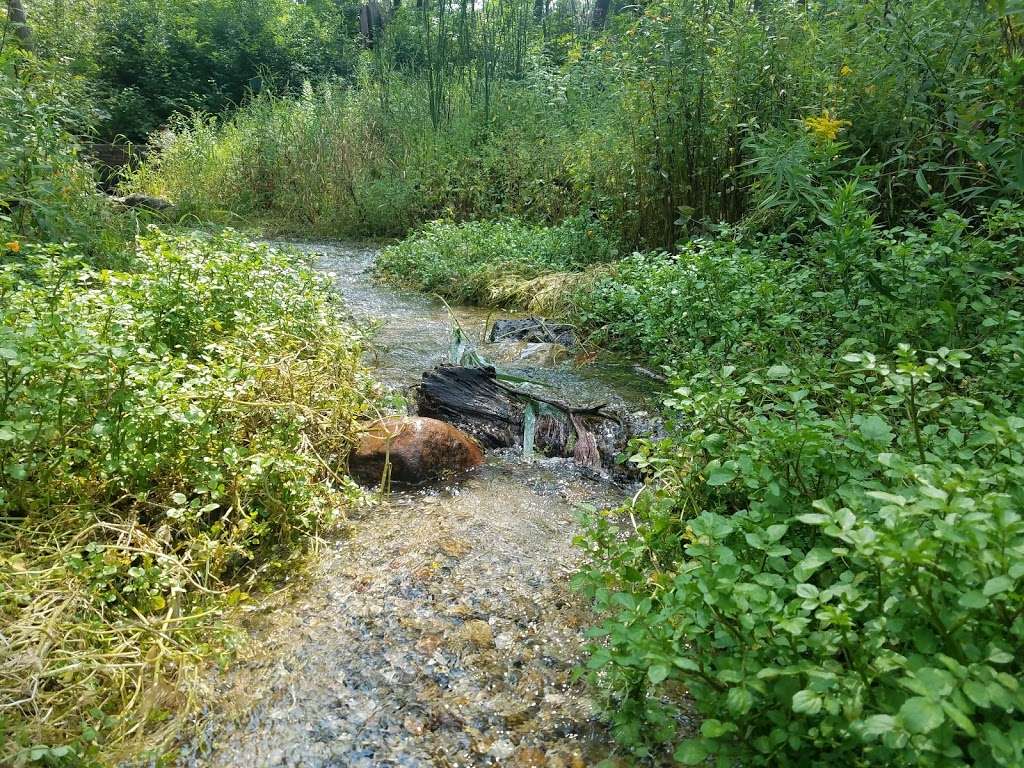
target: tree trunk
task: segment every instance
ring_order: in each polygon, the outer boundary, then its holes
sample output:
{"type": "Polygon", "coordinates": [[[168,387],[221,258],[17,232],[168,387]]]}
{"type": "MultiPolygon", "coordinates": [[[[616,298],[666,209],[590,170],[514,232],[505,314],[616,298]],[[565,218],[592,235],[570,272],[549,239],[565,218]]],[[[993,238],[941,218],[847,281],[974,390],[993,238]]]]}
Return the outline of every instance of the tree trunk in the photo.
{"type": "Polygon", "coordinates": [[[31,30],[28,25],[26,12],[22,0],[7,0],[8,23],[13,27],[15,34],[23,47],[29,47],[31,43],[31,30]]]}
{"type": "Polygon", "coordinates": [[[384,26],[384,17],[378,0],[369,0],[360,7],[360,29],[363,42],[367,48],[373,48],[376,44],[384,26]]]}
{"type": "Polygon", "coordinates": [[[610,0],[596,0],[592,12],[592,27],[595,29],[600,29],[604,27],[607,20],[610,7],[610,0]]]}

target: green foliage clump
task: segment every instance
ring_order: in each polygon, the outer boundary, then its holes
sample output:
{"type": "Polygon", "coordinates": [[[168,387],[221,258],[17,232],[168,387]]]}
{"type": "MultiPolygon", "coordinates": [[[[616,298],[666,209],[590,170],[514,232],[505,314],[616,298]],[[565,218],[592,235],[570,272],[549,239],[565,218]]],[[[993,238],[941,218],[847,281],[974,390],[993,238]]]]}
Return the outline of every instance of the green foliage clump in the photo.
{"type": "Polygon", "coordinates": [[[495,287],[510,278],[525,281],[558,272],[575,272],[612,261],[618,253],[615,241],[600,224],[584,216],[576,216],[555,227],[534,226],[515,220],[469,222],[459,225],[438,221],[427,224],[400,244],[383,249],[377,262],[377,269],[385,278],[397,284],[440,295],[457,302],[487,305],[493,301],[495,287]]]}
{"type": "Polygon", "coordinates": [[[0,242],[72,240],[86,244],[92,253],[108,253],[115,248],[122,228],[97,192],[93,172],[80,158],[78,146],[66,127],[77,120],[78,100],[69,96],[66,81],[56,70],[40,64],[25,65],[17,76],[7,69],[0,58],[0,242]]]}
{"type": "Polygon", "coordinates": [[[892,362],[851,352],[829,369],[796,370],[781,366],[740,376],[730,369],[697,377],[676,390],[668,405],[684,427],[675,442],[641,444],[633,460],[654,473],[659,483],[630,510],[640,522],[637,537],[623,541],[607,517],[595,517],[587,541],[596,558],[581,582],[608,618],[593,635],[603,638],[588,663],[596,681],[613,692],[612,718],[622,739],[642,750],[655,741],[675,738],[671,701],[684,685],[703,718],[699,737],[682,742],[675,756],[688,765],[715,753],[720,763],[780,766],[850,764],[1017,766],[1024,750],[1024,698],[1017,649],[1024,638],[1020,582],[1024,574],[1023,418],[987,410],[948,383],[962,356],[944,349],[927,357],[904,348],[892,362]]]}
{"type": "Polygon", "coordinates": [[[282,99],[258,98],[218,125],[177,124],[137,184],[164,193],[202,215],[210,209],[260,215],[293,230],[339,235],[401,235],[430,219],[518,218],[548,225],[586,209],[630,249],[669,248],[724,221],[736,223],[756,212],[758,227],[770,233],[819,214],[832,182],[854,177],[873,187],[879,223],[894,227],[949,208],[968,215],[1024,191],[1019,135],[1024,128],[1024,112],[1017,97],[1024,75],[1013,10],[961,0],[915,0],[909,3],[764,4],[753,11],[742,3],[669,0],[619,15],[599,34],[567,5],[550,8],[489,0],[455,14],[436,1],[397,8],[346,79],[282,99]]]}
{"type": "MultiPolygon", "coordinates": [[[[666,404],[673,425],[666,439],[639,441],[630,460],[650,474],[651,484],[629,507],[637,535],[623,539],[611,516],[594,513],[582,542],[593,558],[577,580],[604,615],[589,664],[591,679],[608,694],[608,711],[619,737],[640,754],[677,742],[676,759],[697,765],[713,754],[720,765],[1020,765],[1024,751],[1024,691],[1017,652],[1024,636],[1024,572],[1022,362],[1024,358],[1024,293],[1021,288],[1024,216],[1018,206],[999,205],[974,224],[953,215],[938,219],[931,232],[874,230],[862,213],[834,219],[802,249],[769,268],[736,247],[739,275],[755,270],[749,285],[721,268],[680,278],[679,289],[700,299],[702,288],[721,303],[699,300],[692,334],[679,322],[655,336],[692,350],[666,404]],[[703,718],[699,733],[680,740],[675,714],[689,700],[703,718]],[[762,308],[756,297],[761,284],[776,286],[766,296],[786,302],[762,308]],[[772,313],[791,315],[782,326],[769,320],[772,313]]],[[[726,244],[708,249],[726,263],[726,244]]]]}
{"type": "Polygon", "coordinates": [[[204,658],[224,651],[229,632],[222,613],[260,579],[273,574],[338,514],[354,491],[342,472],[356,421],[367,406],[358,339],[340,320],[328,286],[296,257],[249,244],[236,235],[172,236],[153,229],[140,237],[129,270],[95,269],[74,245],[34,245],[6,251],[0,275],[0,615],[7,661],[0,673],[0,691],[14,705],[5,712],[2,762],[20,764],[51,747],[81,762],[90,754],[111,757],[168,737],[194,705],[195,675],[204,658]]]}
{"type": "Polygon", "coordinates": [[[36,51],[82,78],[88,85],[96,118],[91,128],[103,141],[122,136],[139,143],[165,124],[173,113],[195,110],[218,112],[243,102],[247,94],[271,86],[287,89],[310,77],[323,78],[350,73],[358,50],[353,29],[359,4],[347,2],[268,0],[256,3],[243,0],[93,0],[73,3],[67,0],[37,0],[28,10],[36,51]]]}
{"type": "Polygon", "coordinates": [[[742,360],[754,365],[809,357],[826,357],[851,338],[874,351],[885,351],[904,341],[920,349],[965,348],[999,369],[981,373],[991,384],[1016,381],[1020,375],[1014,355],[1002,354],[989,361],[991,338],[1021,333],[1021,309],[1016,288],[1021,246],[1020,207],[1001,203],[973,222],[949,211],[926,228],[880,228],[859,199],[853,183],[835,189],[815,229],[795,244],[788,235],[752,236],[734,228],[721,228],[716,237],[692,240],[674,253],[634,254],[603,271],[573,299],[583,325],[596,329],[597,341],[693,371],[706,364],[742,360]]]}
{"type": "Polygon", "coordinates": [[[287,99],[265,92],[223,119],[199,114],[174,119],[168,130],[152,137],[153,154],[131,181],[131,187],[170,197],[182,212],[207,220],[230,221],[235,215],[255,218],[280,231],[351,237],[401,236],[435,218],[516,217],[551,222],[573,215],[580,209],[557,182],[561,160],[559,145],[536,149],[546,133],[541,120],[519,126],[519,116],[540,113],[542,105],[528,96],[503,103],[501,113],[495,116],[507,129],[486,129],[473,109],[458,112],[443,132],[435,132],[421,106],[425,97],[423,83],[395,76],[381,93],[363,69],[356,88],[333,82],[304,86],[301,93],[287,99]],[[393,105],[382,111],[381,100],[393,105]]]}

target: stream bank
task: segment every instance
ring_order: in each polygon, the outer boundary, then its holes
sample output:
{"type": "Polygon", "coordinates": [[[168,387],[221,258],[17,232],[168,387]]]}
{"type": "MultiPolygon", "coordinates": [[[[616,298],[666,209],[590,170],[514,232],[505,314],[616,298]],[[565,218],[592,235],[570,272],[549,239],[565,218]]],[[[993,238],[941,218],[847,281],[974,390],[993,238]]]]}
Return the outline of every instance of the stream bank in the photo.
{"type": "MultiPolygon", "coordinates": [[[[513,451],[491,453],[486,464],[459,484],[393,494],[386,502],[357,514],[350,536],[331,543],[302,582],[282,591],[251,612],[252,648],[229,672],[217,678],[207,729],[183,749],[179,764],[190,768],[287,766],[309,768],[392,766],[506,766],[569,768],[595,765],[610,754],[611,741],[583,684],[571,680],[592,616],[568,584],[581,555],[573,546],[579,504],[610,506],[625,500],[627,490],[560,458],[525,461],[513,451]]],[[[445,358],[450,337],[450,313],[439,301],[379,286],[371,278],[373,250],[331,245],[297,245],[318,257],[318,267],[331,274],[357,322],[379,324],[373,358],[380,380],[401,391],[445,358]]],[[[623,367],[535,366],[527,359],[514,372],[552,386],[578,401],[618,399],[640,408],[649,402],[649,383],[623,367]]],[[[489,315],[478,309],[452,309],[467,335],[480,340],[489,315]]]]}

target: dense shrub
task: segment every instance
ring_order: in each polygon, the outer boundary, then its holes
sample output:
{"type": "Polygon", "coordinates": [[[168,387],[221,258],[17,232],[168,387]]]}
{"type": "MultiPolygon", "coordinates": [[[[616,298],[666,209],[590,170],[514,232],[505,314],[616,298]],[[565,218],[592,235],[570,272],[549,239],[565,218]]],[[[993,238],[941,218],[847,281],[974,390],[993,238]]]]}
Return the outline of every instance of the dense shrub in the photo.
{"type": "Polygon", "coordinates": [[[481,126],[479,113],[469,107],[456,113],[443,132],[435,132],[422,106],[426,98],[424,84],[395,75],[382,94],[364,72],[356,89],[338,81],[304,86],[300,94],[285,99],[265,92],[222,120],[199,114],[173,120],[169,130],[152,136],[153,155],[132,181],[133,187],[171,197],[182,212],[207,220],[229,220],[233,216],[255,216],[277,230],[345,237],[401,236],[436,217],[458,220],[483,216],[528,218],[551,223],[579,213],[579,196],[568,195],[561,182],[562,144],[551,143],[542,120],[520,125],[523,114],[540,114],[545,106],[529,94],[502,101],[493,127],[481,126]],[[385,99],[391,106],[383,112],[379,103],[385,99]]]}
{"type": "Polygon", "coordinates": [[[584,216],[577,216],[551,228],[530,225],[514,220],[470,222],[458,225],[433,221],[399,244],[383,249],[377,263],[377,269],[385,278],[402,285],[437,294],[458,302],[484,304],[493,301],[494,289],[509,279],[524,281],[554,273],[577,271],[612,261],[618,253],[615,242],[599,224],[584,216]]]}
{"type": "Polygon", "coordinates": [[[553,4],[547,17],[537,5],[491,1],[453,13],[439,13],[440,3],[404,4],[391,15],[373,50],[361,56],[354,77],[283,100],[260,98],[214,128],[179,124],[138,184],[187,202],[201,216],[211,209],[261,214],[290,229],[348,236],[400,235],[431,219],[519,218],[548,225],[586,209],[630,249],[669,248],[724,221],[735,223],[757,210],[761,229],[771,232],[817,216],[834,178],[855,175],[874,188],[876,214],[885,226],[906,225],[948,207],[969,215],[1024,190],[1017,136],[1024,127],[1024,111],[1017,96],[1024,74],[1012,10],[959,0],[915,0],[909,3],[759,4],[670,0],[618,15],[603,33],[584,32],[574,6],[553,4]]]}
{"type": "Polygon", "coordinates": [[[78,100],[67,95],[66,79],[58,72],[42,65],[23,66],[18,76],[7,70],[0,55],[0,242],[29,239],[41,241],[71,239],[85,244],[92,254],[108,254],[116,247],[123,224],[117,222],[97,192],[93,173],[80,159],[78,146],[65,127],[78,120],[78,100]]]}
{"type": "Polygon", "coordinates": [[[130,271],[97,270],[71,245],[7,247],[0,273],[0,613],[7,662],[0,673],[4,700],[19,704],[6,710],[1,761],[21,764],[36,754],[82,761],[91,753],[116,754],[132,735],[160,741],[190,709],[190,674],[205,657],[223,650],[227,628],[220,618],[225,606],[241,599],[260,574],[273,573],[336,516],[352,486],[340,477],[355,421],[366,407],[358,341],[340,320],[327,287],[295,257],[248,244],[236,236],[169,236],[154,229],[140,238],[130,271]]]}
{"type": "MultiPolygon", "coordinates": [[[[954,215],[939,219],[931,231],[879,231],[849,247],[835,246],[853,231],[836,221],[815,240],[816,248],[788,256],[776,283],[761,260],[748,267],[744,248],[734,260],[757,277],[747,285],[727,270],[680,272],[679,292],[697,298],[691,333],[683,323],[661,324],[654,338],[673,344],[685,365],[666,404],[673,426],[665,440],[638,442],[631,460],[651,475],[651,485],[628,507],[636,535],[623,538],[613,516],[593,514],[582,542],[593,558],[577,580],[604,615],[589,664],[591,677],[608,695],[608,711],[619,737],[639,754],[679,739],[674,713],[689,699],[703,718],[699,735],[680,742],[675,757],[690,765],[715,754],[720,765],[1019,765],[1024,757],[1024,695],[1017,649],[1024,635],[1021,580],[1024,575],[1022,364],[1024,349],[1020,255],[1024,249],[1024,219],[1018,207],[1000,205],[974,226],[954,215]],[[764,316],[756,297],[762,281],[776,311],[790,317],[783,327],[764,316]],[[701,301],[702,279],[720,304],[701,301]]],[[[728,263],[722,242],[704,248],[728,263]]],[[[665,318],[682,314],[679,306],[662,311],[665,318]]],[[[636,287],[620,281],[613,295],[636,287]]]]}
{"type": "Polygon", "coordinates": [[[97,115],[90,129],[104,141],[120,136],[141,143],[175,113],[199,109],[216,112],[241,103],[248,93],[272,84],[280,88],[298,87],[306,77],[322,78],[351,72],[358,52],[355,33],[358,4],[346,2],[267,0],[257,3],[239,0],[36,0],[28,10],[36,50],[87,81],[97,115]]]}
{"type": "Polygon", "coordinates": [[[586,542],[596,558],[579,581],[607,617],[589,665],[595,680],[611,694],[610,714],[622,739],[640,750],[676,736],[671,711],[683,684],[703,717],[699,738],[682,742],[676,758],[693,765],[716,753],[720,764],[789,765],[1019,765],[1024,747],[1024,693],[1017,649],[1024,638],[1019,580],[1024,576],[1024,527],[1018,510],[1024,498],[1024,418],[987,411],[946,383],[963,355],[943,350],[929,357],[905,350],[892,362],[852,352],[830,370],[774,368],[741,376],[727,368],[679,387],[669,403],[681,430],[674,441],[639,444],[633,460],[654,473],[658,483],[629,510],[639,522],[637,536],[624,541],[608,517],[595,516],[586,542]]]}

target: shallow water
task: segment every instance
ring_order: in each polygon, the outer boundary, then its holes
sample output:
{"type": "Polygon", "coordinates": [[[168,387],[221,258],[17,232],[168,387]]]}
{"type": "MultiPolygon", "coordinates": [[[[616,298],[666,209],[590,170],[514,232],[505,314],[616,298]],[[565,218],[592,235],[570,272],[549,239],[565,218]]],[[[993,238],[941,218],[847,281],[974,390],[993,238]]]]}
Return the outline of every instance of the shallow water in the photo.
{"type": "MultiPolygon", "coordinates": [[[[450,487],[395,494],[387,502],[360,512],[348,536],[332,542],[301,581],[271,598],[250,613],[254,641],[247,658],[214,682],[217,692],[209,707],[212,719],[202,735],[182,750],[181,766],[305,766],[530,766],[560,768],[594,765],[610,753],[611,743],[584,686],[571,680],[591,617],[568,583],[580,557],[573,545],[579,503],[606,506],[621,502],[628,491],[558,458],[526,462],[508,452],[490,456],[487,465],[450,487]]],[[[451,320],[442,302],[376,285],[369,273],[374,251],[333,245],[303,246],[334,279],[352,314],[361,323],[383,323],[375,337],[375,364],[380,380],[398,389],[416,382],[421,373],[446,358],[451,320]]],[[[515,371],[559,388],[563,396],[580,402],[620,398],[638,407],[649,397],[650,383],[622,368],[565,364],[547,368],[513,365],[515,371]]],[[[456,307],[455,314],[466,333],[478,339],[488,319],[485,311],[456,307]]],[[[503,352],[492,345],[480,344],[484,356],[503,352]]]]}
{"type": "MultiPolygon", "coordinates": [[[[423,372],[446,360],[451,340],[451,317],[448,307],[439,299],[382,285],[373,278],[372,271],[375,249],[325,244],[313,245],[296,243],[292,246],[315,255],[317,267],[332,276],[353,317],[363,324],[383,324],[375,336],[375,365],[379,378],[390,385],[401,387],[416,383],[423,372]]],[[[570,359],[556,366],[539,366],[508,360],[508,353],[515,350],[515,345],[487,343],[483,337],[488,320],[516,315],[478,308],[457,306],[450,309],[464,332],[475,343],[479,353],[508,370],[559,392],[567,399],[586,403],[613,398],[619,398],[638,407],[651,404],[654,382],[638,374],[629,364],[611,363],[606,359],[597,364],[578,366],[570,359]]]]}

